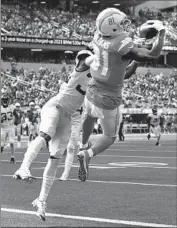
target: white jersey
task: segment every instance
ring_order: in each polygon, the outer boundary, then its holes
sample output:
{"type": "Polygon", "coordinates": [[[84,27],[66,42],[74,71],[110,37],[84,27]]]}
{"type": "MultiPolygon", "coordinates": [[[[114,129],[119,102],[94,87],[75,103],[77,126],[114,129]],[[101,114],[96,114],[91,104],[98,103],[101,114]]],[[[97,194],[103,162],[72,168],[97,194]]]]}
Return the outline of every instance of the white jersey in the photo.
{"type": "Polygon", "coordinates": [[[79,72],[74,69],[74,70],[70,76],[71,77],[68,83],[63,83],[60,89],[60,92],[54,97],[50,99],[47,103],[51,103],[57,105],[58,105],[70,116],[75,113],[77,109],[81,106],[84,100],[84,97],[86,93],[86,87],[91,77],[89,69],[85,71],[79,72]]]}
{"type": "Polygon", "coordinates": [[[10,107],[4,108],[5,107],[1,106],[1,124],[2,128],[8,128],[13,126],[14,124],[14,117],[13,113],[14,109],[13,105],[8,106],[10,107]]]}
{"type": "Polygon", "coordinates": [[[160,124],[160,120],[161,116],[160,114],[155,115],[153,114],[149,114],[148,117],[151,118],[150,121],[151,126],[154,126],[155,127],[159,125],[160,124]]]}

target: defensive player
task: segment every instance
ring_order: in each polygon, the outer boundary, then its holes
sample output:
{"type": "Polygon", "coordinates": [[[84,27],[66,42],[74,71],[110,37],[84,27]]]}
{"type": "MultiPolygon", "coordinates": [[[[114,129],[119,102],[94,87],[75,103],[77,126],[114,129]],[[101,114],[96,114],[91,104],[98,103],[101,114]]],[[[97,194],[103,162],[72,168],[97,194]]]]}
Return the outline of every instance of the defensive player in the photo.
{"type": "Polygon", "coordinates": [[[155,138],[157,138],[156,146],[160,146],[161,130],[160,122],[161,120],[161,116],[159,113],[158,115],[157,108],[153,108],[152,110],[152,114],[149,114],[147,118],[148,128],[148,134],[147,138],[149,139],[151,138],[151,134],[152,132],[155,136],[155,138]]]}
{"type": "MultiPolygon", "coordinates": [[[[158,57],[159,56],[163,46],[165,34],[165,30],[161,22],[158,21],[151,23],[151,27],[156,29],[158,33],[156,40],[150,50],[144,48],[140,48],[136,46],[126,32],[127,27],[125,27],[126,15],[118,9],[112,8],[107,8],[99,14],[96,20],[96,31],[92,42],[93,44],[95,55],[93,63],[91,65],[90,70],[92,78],[87,88],[85,103],[87,115],[83,123],[82,147],[87,149],[89,137],[93,130],[94,123],[96,118],[100,118],[101,126],[103,130],[103,135],[94,135],[91,148],[80,151],[77,156],[80,164],[78,172],[78,176],[81,181],[85,181],[88,177],[88,168],[90,159],[110,147],[115,141],[119,124],[119,106],[122,100],[122,90],[124,77],[127,65],[131,59],[140,62],[149,61],[158,57]]],[[[147,26],[150,26],[148,22],[147,26]]]]}
{"type": "Polygon", "coordinates": [[[9,93],[5,91],[2,95],[1,102],[1,153],[2,153],[7,142],[7,138],[9,140],[10,146],[11,156],[10,163],[15,163],[14,148],[15,134],[15,130],[14,119],[15,121],[14,112],[14,108],[12,104],[10,104],[11,102],[11,100],[8,94],[9,93]]]}
{"type": "Polygon", "coordinates": [[[21,146],[21,138],[22,128],[22,124],[24,121],[24,113],[21,109],[21,105],[18,103],[16,103],[15,106],[14,113],[15,119],[14,123],[17,136],[17,147],[20,148],[21,146]]]}
{"type": "Polygon", "coordinates": [[[68,178],[70,173],[74,158],[74,155],[78,152],[80,147],[79,143],[80,139],[81,126],[82,120],[82,116],[78,111],[74,113],[71,118],[71,132],[68,144],[67,145],[66,153],[65,164],[64,170],[60,178],[61,181],[66,181],[68,178]]]}
{"type": "Polygon", "coordinates": [[[32,140],[35,139],[38,134],[38,121],[37,123],[38,117],[38,113],[36,109],[35,108],[35,104],[32,100],[29,104],[29,108],[26,113],[27,122],[28,126],[29,134],[28,146],[32,140]]]}
{"type": "MultiPolygon", "coordinates": [[[[57,167],[59,163],[59,159],[61,158],[66,147],[65,146],[70,134],[70,117],[71,121],[75,118],[72,116],[76,111],[82,104],[84,100],[85,92],[87,83],[90,79],[90,69],[89,65],[93,60],[93,56],[91,52],[85,50],[80,52],[79,52],[76,58],[76,66],[67,85],[66,89],[62,93],[62,91],[56,96],[49,100],[44,106],[41,111],[40,133],[30,145],[26,153],[22,164],[19,170],[15,173],[14,177],[23,179],[31,177],[31,175],[29,172],[29,166],[36,156],[40,150],[44,147],[49,143],[50,157],[44,171],[43,177],[43,181],[39,198],[33,201],[33,206],[37,208],[37,212],[39,217],[43,220],[45,220],[45,206],[47,198],[54,181],[56,175],[57,167]],[[64,143],[64,148],[61,147],[60,142],[62,139],[64,143]]],[[[72,149],[77,147],[75,145],[71,145],[72,149]]],[[[75,125],[72,121],[71,126],[75,125]]]]}

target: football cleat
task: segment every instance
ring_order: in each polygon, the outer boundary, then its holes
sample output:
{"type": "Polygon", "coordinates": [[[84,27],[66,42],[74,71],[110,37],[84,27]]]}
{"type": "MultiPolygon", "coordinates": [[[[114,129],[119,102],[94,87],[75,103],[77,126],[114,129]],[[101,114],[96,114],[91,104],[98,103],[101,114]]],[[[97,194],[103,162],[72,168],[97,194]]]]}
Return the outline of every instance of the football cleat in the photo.
{"type": "Polygon", "coordinates": [[[148,141],[151,137],[151,135],[149,133],[147,136],[148,141]]]}
{"type": "Polygon", "coordinates": [[[40,201],[37,197],[32,203],[32,205],[37,211],[37,216],[39,216],[42,221],[45,221],[46,220],[45,213],[47,207],[46,206],[46,202],[44,202],[40,201]]]}
{"type": "Polygon", "coordinates": [[[156,142],[155,146],[156,145],[157,146],[161,146],[159,142],[156,142]]]}
{"type": "Polygon", "coordinates": [[[11,164],[15,164],[15,158],[13,157],[11,157],[10,162],[11,164]]]}
{"type": "Polygon", "coordinates": [[[13,176],[13,178],[17,180],[20,179],[25,181],[29,183],[31,183],[35,180],[37,179],[31,175],[30,170],[26,169],[23,169],[21,168],[17,170],[13,176]]]}
{"type": "Polygon", "coordinates": [[[67,181],[68,180],[68,176],[67,175],[66,176],[64,172],[59,179],[61,181],[67,181]]]}
{"type": "Polygon", "coordinates": [[[89,164],[90,158],[87,150],[82,150],[84,151],[81,151],[77,153],[77,157],[79,162],[78,177],[82,182],[85,182],[88,178],[88,174],[89,164]]]}

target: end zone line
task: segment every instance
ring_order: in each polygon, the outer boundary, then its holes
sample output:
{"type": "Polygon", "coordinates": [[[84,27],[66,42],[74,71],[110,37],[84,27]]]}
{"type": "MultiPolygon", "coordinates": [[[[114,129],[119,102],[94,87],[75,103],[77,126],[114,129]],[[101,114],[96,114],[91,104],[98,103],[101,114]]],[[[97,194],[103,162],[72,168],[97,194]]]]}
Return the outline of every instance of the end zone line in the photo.
{"type": "MultiPolygon", "coordinates": [[[[46,213],[46,216],[49,217],[62,218],[78,220],[91,221],[103,223],[106,223],[121,224],[134,226],[151,227],[162,227],[164,228],[177,227],[177,226],[173,225],[160,224],[154,223],[138,222],[134,221],[130,221],[114,219],[97,218],[91,217],[79,216],[69,215],[65,215],[53,213],[46,213]]],[[[3,212],[16,213],[21,214],[36,215],[36,212],[27,210],[11,209],[5,208],[1,208],[2,213],[3,212]]]]}
{"type": "MultiPolygon", "coordinates": [[[[87,182],[93,183],[114,184],[122,184],[133,185],[148,186],[164,187],[175,187],[176,189],[177,185],[173,184],[158,184],[148,183],[128,182],[123,182],[111,181],[107,181],[91,180],[87,180],[87,182]]],[[[1,174],[1,177],[11,177],[11,179],[13,175],[11,175],[1,174]]],[[[65,182],[70,181],[74,181],[81,182],[80,180],[76,179],[69,179],[65,182]]],[[[37,179],[42,179],[42,177],[36,176],[34,177],[37,179]]],[[[60,180],[60,178],[55,178],[55,180],[60,180]]]]}

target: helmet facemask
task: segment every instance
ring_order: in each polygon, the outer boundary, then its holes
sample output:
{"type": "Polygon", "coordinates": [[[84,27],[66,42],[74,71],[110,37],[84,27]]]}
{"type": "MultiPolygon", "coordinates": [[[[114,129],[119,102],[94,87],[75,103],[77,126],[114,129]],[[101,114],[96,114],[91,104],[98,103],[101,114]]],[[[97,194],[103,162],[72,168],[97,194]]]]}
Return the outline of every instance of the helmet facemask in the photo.
{"type": "Polygon", "coordinates": [[[1,103],[4,108],[7,108],[9,106],[10,102],[10,98],[8,97],[2,97],[1,99],[1,103]]]}

